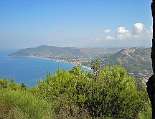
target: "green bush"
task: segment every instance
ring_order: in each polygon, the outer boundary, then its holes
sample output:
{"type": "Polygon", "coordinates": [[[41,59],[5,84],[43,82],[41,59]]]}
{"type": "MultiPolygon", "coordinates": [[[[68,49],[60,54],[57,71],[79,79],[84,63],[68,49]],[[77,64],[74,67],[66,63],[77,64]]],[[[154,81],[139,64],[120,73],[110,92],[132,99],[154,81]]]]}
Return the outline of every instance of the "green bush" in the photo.
{"type": "Polygon", "coordinates": [[[52,105],[51,108],[56,117],[72,118],[82,118],[85,114],[85,118],[104,118],[127,119],[136,119],[146,111],[149,107],[149,103],[145,89],[142,91],[137,89],[136,84],[134,78],[128,75],[127,71],[123,68],[119,66],[108,66],[98,71],[98,75],[94,75],[88,73],[83,71],[78,67],[73,68],[73,70],[69,71],[60,71],[52,75],[47,76],[46,80],[42,81],[38,86],[35,94],[39,97],[46,100],[52,105]],[[98,76],[95,79],[94,76],[98,76]]]}

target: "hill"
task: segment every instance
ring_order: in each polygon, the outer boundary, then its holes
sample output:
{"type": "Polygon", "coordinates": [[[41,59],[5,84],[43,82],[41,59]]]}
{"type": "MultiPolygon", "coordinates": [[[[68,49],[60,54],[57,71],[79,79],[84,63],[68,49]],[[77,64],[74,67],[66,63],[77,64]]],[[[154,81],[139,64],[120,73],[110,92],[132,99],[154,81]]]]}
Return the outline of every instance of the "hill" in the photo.
{"type": "Polygon", "coordinates": [[[81,57],[82,59],[82,57],[87,58],[98,57],[102,56],[106,54],[110,54],[115,53],[121,49],[115,48],[111,48],[107,49],[103,48],[83,48],[67,47],[61,47],[51,46],[47,46],[43,45],[45,46],[41,46],[34,48],[29,48],[20,50],[10,55],[13,56],[32,56],[51,58],[77,58],[81,57]]]}
{"type": "Polygon", "coordinates": [[[143,68],[141,69],[145,68],[146,70],[150,70],[151,58],[150,59],[151,49],[149,48],[130,48],[126,49],[123,49],[120,51],[114,54],[110,57],[110,62],[113,64],[120,64],[126,67],[134,67],[136,71],[137,70],[141,70],[139,69],[143,68]]]}
{"type": "Polygon", "coordinates": [[[150,48],[125,48],[127,49],[123,49],[116,53],[108,57],[107,60],[109,64],[118,64],[124,66],[130,73],[135,75],[139,77],[141,75],[150,76],[152,72],[151,61],[151,56],[150,58],[151,50],[150,48]]]}

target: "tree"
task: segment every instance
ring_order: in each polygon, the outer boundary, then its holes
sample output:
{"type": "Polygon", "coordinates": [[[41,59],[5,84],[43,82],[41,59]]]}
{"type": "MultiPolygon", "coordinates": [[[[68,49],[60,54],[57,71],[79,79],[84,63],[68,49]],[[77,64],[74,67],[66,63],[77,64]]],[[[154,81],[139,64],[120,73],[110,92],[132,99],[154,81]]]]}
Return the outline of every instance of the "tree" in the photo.
{"type": "Polygon", "coordinates": [[[98,77],[101,67],[101,60],[99,59],[94,59],[96,60],[92,60],[91,65],[91,69],[93,70],[94,76],[95,81],[98,77]]]}

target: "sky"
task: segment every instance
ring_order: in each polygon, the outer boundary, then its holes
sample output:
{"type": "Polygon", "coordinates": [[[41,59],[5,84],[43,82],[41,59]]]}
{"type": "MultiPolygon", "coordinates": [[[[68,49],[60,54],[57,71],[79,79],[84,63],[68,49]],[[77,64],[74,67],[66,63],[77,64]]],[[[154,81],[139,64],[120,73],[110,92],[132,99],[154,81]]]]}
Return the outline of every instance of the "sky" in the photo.
{"type": "Polygon", "coordinates": [[[103,47],[107,48],[114,47],[151,47],[152,29],[152,22],[150,6],[151,4],[151,0],[0,0],[0,49],[15,49],[31,47],[35,47],[41,45],[47,45],[65,47],[103,47]]]}

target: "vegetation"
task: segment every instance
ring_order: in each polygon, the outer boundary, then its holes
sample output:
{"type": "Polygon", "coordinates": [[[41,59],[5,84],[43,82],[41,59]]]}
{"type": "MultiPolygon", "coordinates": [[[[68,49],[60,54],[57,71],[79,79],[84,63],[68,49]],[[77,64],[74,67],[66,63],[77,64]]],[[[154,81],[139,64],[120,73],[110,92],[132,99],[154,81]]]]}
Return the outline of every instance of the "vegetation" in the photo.
{"type": "Polygon", "coordinates": [[[119,66],[106,66],[102,69],[99,65],[99,61],[92,63],[93,72],[87,72],[83,71],[80,67],[74,67],[71,71],[58,70],[54,75],[48,74],[46,78],[40,82],[36,87],[30,88],[24,86],[7,80],[0,80],[0,119],[151,119],[150,115],[151,110],[150,105],[146,91],[144,85],[139,83],[137,87],[137,83],[134,78],[128,75],[127,71],[123,68],[119,66]]]}

